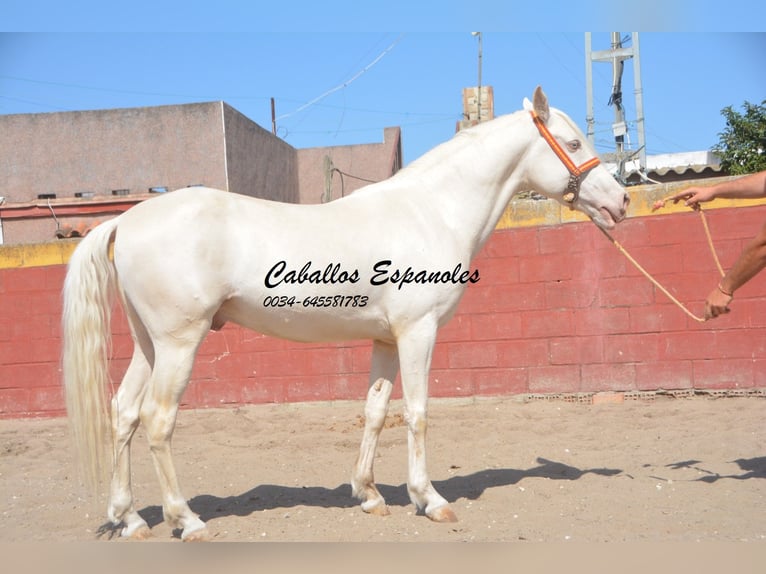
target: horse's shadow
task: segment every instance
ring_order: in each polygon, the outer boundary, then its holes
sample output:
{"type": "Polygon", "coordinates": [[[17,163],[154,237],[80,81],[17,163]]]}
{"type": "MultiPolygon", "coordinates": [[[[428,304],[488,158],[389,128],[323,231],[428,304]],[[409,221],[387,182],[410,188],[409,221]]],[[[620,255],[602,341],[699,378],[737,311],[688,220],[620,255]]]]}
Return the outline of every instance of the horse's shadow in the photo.
{"type": "Polygon", "coordinates": [[[722,479],[746,480],[754,478],[766,478],[766,457],[755,457],[748,459],[737,459],[731,462],[736,463],[743,472],[739,474],[722,475],[708,470],[700,466],[702,461],[694,460],[688,460],[666,465],[669,468],[676,470],[684,468],[691,468],[705,475],[694,480],[701,482],[714,483],[722,479]]]}
{"type": "MultiPolygon", "coordinates": [[[[189,505],[204,521],[229,516],[247,516],[258,511],[308,506],[328,508],[354,508],[360,503],[352,497],[350,484],[346,483],[332,489],[320,486],[303,486],[297,487],[269,484],[260,485],[238,495],[223,497],[211,495],[199,495],[189,500],[189,505]]],[[[610,476],[620,474],[623,470],[603,468],[582,469],[542,458],[537,458],[538,466],[526,470],[512,469],[488,469],[469,474],[432,482],[435,488],[451,503],[461,498],[476,500],[488,489],[516,484],[527,478],[543,478],[557,480],[576,480],[587,474],[610,476]]],[[[405,483],[396,486],[377,484],[378,488],[388,505],[402,507],[411,504],[405,483]]],[[[161,506],[149,506],[138,511],[151,528],[163,521],[161,506]]]]}

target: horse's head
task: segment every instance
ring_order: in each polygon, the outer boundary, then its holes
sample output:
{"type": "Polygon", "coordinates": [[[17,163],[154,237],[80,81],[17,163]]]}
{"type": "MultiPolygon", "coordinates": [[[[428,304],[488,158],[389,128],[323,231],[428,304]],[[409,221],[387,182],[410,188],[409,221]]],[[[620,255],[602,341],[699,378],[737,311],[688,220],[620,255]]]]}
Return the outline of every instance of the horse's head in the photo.
{"type": "Polygon", "coordinates": [[[535,91],[532,103],[525,99],[523,108],[530,114],[530,120],[536,127],[537,140],[530,144],[526,157],[526,178],[533,190],[558,201],[589,216],[595,224],[604,229],[610,229],[625,218],[629,198],[624,189],[600,163],[597,155],[581,131],[571,119],[560,111],[549,107],[547,97],[539,86],[535,91]]]}

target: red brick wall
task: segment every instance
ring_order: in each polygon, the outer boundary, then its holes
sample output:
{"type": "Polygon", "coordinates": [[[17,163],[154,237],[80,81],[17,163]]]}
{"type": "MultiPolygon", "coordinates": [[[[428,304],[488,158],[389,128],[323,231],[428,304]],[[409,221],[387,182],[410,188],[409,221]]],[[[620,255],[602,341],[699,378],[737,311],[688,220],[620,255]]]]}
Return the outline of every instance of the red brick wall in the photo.
{"type": "MultiPolygon", "coordinates": [[[[431,371],[431,396],[448,396],[679,389],[766,388],[766,274],[759,275],[737,293],[730,315],[702,325],[688,318],[648,282],[589,222],[496,231],[472,266],[480,270],[481,281],[469,287],[456,316],[440,333],[431,371]]],[[[370,343],[298,344],[270,338],[230,325],[221,331],[209,335],[202,347],[183,403],[189,407],[229,404],[364,398],[366,390],[370,343]]],[[[60,291],[65,271],[63,266],[0,269],[0,417],[63,413],[59,363],[60,291]]],[[[614,236],[674,294],[700,315],[704,298],[718,279],[698,215],[688,213],[630,219],[619,227],[614,236]]],[[[766,219],[766,206],[708,211],[708,220],[724,267],[728,267],[766,219]]],[[[114,320],[114,357],[112,372],[117,381],[125,368],[132,348],[123,315],[117,311],[114,320]]]]}

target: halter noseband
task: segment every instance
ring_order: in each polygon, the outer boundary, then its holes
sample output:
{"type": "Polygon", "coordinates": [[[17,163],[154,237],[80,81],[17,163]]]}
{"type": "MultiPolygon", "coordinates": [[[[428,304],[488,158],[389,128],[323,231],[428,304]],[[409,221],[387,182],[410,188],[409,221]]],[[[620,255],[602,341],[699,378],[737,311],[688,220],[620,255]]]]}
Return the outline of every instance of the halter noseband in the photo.
{"type": "Polygon", "coordinates": [[[534,111],[530,111],[533,121],[541,134],[557,156],[564,164],[567,168],[570,174],[568,185],[562,199],[572,207],[573,203],[578,199],[582,176],[601,163],[597,156],[589,160],[578,166],[574,164],[569,156],[550,132],[545,124],[542,120],[534,111]]]}

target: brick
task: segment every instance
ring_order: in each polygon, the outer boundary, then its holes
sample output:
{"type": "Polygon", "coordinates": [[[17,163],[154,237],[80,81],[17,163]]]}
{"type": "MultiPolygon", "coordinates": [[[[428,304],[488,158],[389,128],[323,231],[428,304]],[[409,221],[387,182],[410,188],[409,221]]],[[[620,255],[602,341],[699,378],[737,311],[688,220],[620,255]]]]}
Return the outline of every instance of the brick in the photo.
{"type": "Polygon", "coordinates": [[[753,386],[756,388],[766,388],[766,359],[755,359],[753,362],[753,372],[754,370],[753,386]]]}
{"type": "Polygon", "coordinates": [[[748,388],[754,387],[754,361],[750,359],[716,359],[714,360],[696,360],[692,361],[694,377],[694,388],[705,389],[748,388]]]}
{"type": "Polygon", "coordinates": [[[517,257],[492,257],[474,261],[473,268],[478,269],[480,274],[480,282],[490,283],[494,285],[512,285],[519,282],[519,265],[517,257]]]}
{"type": "Polygon", "coordinates": [[[0,299],[0,315],[11,322],[24,321],[30,321],[34,314],[33,304],[28,293],[23,293],[13,292],[11,293],[4,293],[0,299]]]}
{"type": "Polygon", "coordinates": [[[288,383],[288,379],[281,377],[254,378],[242,379],[239,383],[241,390],[242,403],[249,404],[280,403],[286,402],[286,388],[288,383]]]}
{"type": "Polygon", "coordinates": [[[232,378],[228,372],[224,369],[218,369],[217,361],[214,358],[197,356],[196,358],[191,376],[191,381],[217,380],[218,377],[225,378],[232,378]]]}
{"type": "Polygon", "coordinates": [[[55,291],[60,293],[62,291],[67,269],[66,265],[53,265],[44,267],[45,271],[45,289],[55,291]]]}
{"type": "Polygon", "coordinates": [[[10,270],[6,270],[3,277],[3,289],[6,294],[17,292],[26,293],[42,291],[48,289],[46,278],[46,267],[29,267],[27,268],[21,268],[10,270]]]}
{"type": "Polygon", "coordinates": [[[552,281],[571,279],[573,276],[573,260],[570,254],[563,253],[554,254],[527,256],[523,256],[519,258],[519,282],[524,283],[548,282],[552,281]]]}
{"type": "Polygon", "coordinates": [[[268,376],[293,374],[298,375],[308,375],[346,373],[352,372],[351,353],[350,348],[340,349],[307,348],[298,347],[289,350],[258,353],[259,373],[268,376]]]}
{"type": "Polygon", "coordinates": [[[598,282],[591,279],[576,279],[574,280],[563,280],[547,283],[545,285],[545,296],[549,309],[576,308],[590,308],[596,301],[598,293],[598,282]]]}
{"type": "Polygon", "coordinates": [[[514,394],[521,394],[529,391],[528,371],[526,368],[484,369],[475,369],[473,372],[473,379],[474,391],[476,395],[490,396],[514,394]]]}
{"type": "Polygon", "coordinates": [[[58,367],[58,363],[20,363],[10,364],[0,362],[0,388],[35,388],[51,386],[60,384],[60,373],[58,367]]]}
{"type": "Polygon", "coordinates": [[[687,331],[688,332],[668,333],[662,335],[662,342],[659,347],[659,360],[692,360],[700,358],[710,357],[716,354],[716,336],[714,332],[708,331],[701,331],[697,332],[687,331]]]}
{"type": "Polygon", "coordinates": [[[329,378],[328,383],[329,392],[331,400],[361,400],[365,399],[368,388],[368,377],[364,376],[337,375],[329,378]]]}
{"type": "Polygon", "coordinates": [[[544,290],[540,284],[519,284],[512,287],[491,285],[483,286],[477,284],[468,289],[459,306],[459,313],[490,313],[517,312],[521,310],[542,309],[546,307],[544,290]]]}
{"type": "Polygon", "coordinates": [[[247,329],[236,327],[241,331],[240,335],[241,347],[242,351],[279,351],[288,349],[294,343],[274,337],[270,337],[247,329]]]}
{"type": "Polygon", "coordinates": [[[286,401],[291,402],[322,401],[330,399],[329,384],[326,376],[319,375],[315,376],[297,376],[287,382],[285,397],[286,401]]]}
{"type": "Polygon", "coordinates": [[[605,240],[596,250],[590,253],[574,254],[573,261],[575,268],[573,275],[574,279],[582,278],[601,279],[619,277],[624,277],[633,267],[626,257],[612,244],[605,240]]]}
{"type": "Polygon", "coordinates": [[[509,257],[514,257],[533,253],[537,253],[537,228],[522,229],[502,230],[493,232],[481,252],[478,258],[509,257]]]}
{"type": "Polygon", "coordinates": [[[429,379],[429,396],[434,397],[454,397],[469,396],[474,393],[473,378],[473,369],[448,369],[446,370],[432,370],[429,379]]]}
{"type": "Polygon", "coordinates": [[[591,391],[618,391],[635,390],[636,384],[635,366],[632,364],[614,364],[605,363],[601,364],[582,365],[582,388],[591,391]]]}
{"type": "Polygon", "coordinates": [[[431,369],[446,369],[450,367],[450,351],[452,345],[457,346],[462,343],[445,343],[443,344],[437,343],[432,354],[431,365],[431,369]]]}
{"type": "Polygon", "coordinates": [[[643,333],[641,334],[630,334],[610,335],[605,337],[604,342],[604,361],[608,363],[621,363],[647,361],[655,361],[659,359],[660,353],[659,349],[661,335],[654,333],[643,333]]]}
{"type": "MultiPolygon", "coordinates": [[[[680,331],[687,329],[687,318],[686,314],[672,303],[663,305],[659,304],[628,309],[629,317],[629,331],[636,333],[680,331]]],[[[692,309],[693,312],[698,310],[692,309]]]]}
{"type": "Polygon", "coordinates": [[[497,355],[496,365],[500,367],[514,367],[543,366],[549,364],[549,344],[547,340],[543,339],[517,339],[517,340],[498,342],[496,343],[497,355]]]}
{"type": "Polygon", "coordinates": [[[363,346],[356,346],[351,349],[351,363],[352,367],[351,372],[357,374],[364,374],[365,376],[369,373],[371,368],[372,344],[370,344],[363,346]]]}
{"type": "Polygon", "coordinates": [[[604,336],[574,336],[572,337],[560,337],[549,340],[549,352],[550,364],[555,365],[598,363],[603,362],[604,358],[604,336]]]}
{"type": "Polygon", "coordinates": [[[567,309],[561,310],[553,310],[529,311],[522,316],[522,336],[526,338],[533,338],[561,336],[568,336],[574,334],[574,315],[572,311],[567,309]]]}
{"type": "MultiPolygon", "coordinates": [[[[677,253],[681,263],[680,267],[683,271],[690,272],[697,272],[713,274],[717,273],[717,269],[713,255],[707,242],[703,241],[677,253]]],[[[714,249],[724,269],[729,268],[742,251],[742,241],[738,239],[736,240],[714,241],[714,249]]]]}
{"type": "Polygon", "coordinates": [[[8,318],[0,314],[0,344],[5,341],[9,341],[13,339],[17,336],[13,329],[18,325],[27,325],[27,323],[18,321],[12,321],[8,318]]]}
{"type": "MultiPolygon", "coordinates": [[[[676,273],[681,270],[679,262],[683,254],[672,247],[663,247],[651,245],[633,247],[629,251],[630,255],[649,273],[654,276],[676,273]]],[[[642,274],[634,265],[630,264],[625,275],[629,275],[643,278],[642,274]]]]}
{"type": "Polygon", "coordinates": [[[725,359],[744,358],[751,359],[755,357],[762,357],[766,356],[766,329],[731,329],[717,331],[715,335],[715,355],[706,358],[718,358],[725,359]]]}
{"type": "Polygon", "coordinates": [[[577,335],[597,335],[630,332],[630,317],[631,309],[623,308],[600,308],[596,307],[591,309],[579,309],[574,311],[573,317],[574,333],[577,335]]]}
{"type": "Polygon", "coordinates": [[[30,392],[28,410],[33,413],[60,413],[66,410],[64,399],[63,387],[59,385],[55,386],[47,386],[37,388],[30,392]]]}
{"type": "Polygon", "coordinates": [[[496,345],[492,342],[465,342],[461,343],[453,343],[446,345],[449,361],[449,367],[457,369],[463,368],[494,367],[498,365],[498,354],[496,345]]]}
{"type": "Polygon", "coordinates": [[[599,392],[594,394],[592,398],[592,405],[617,404],[623,404],[624,400],[624,394],[620,392],[599,392]]]}
{"type": "Polygon", "coordinates": [[[463,314],[457,314],[445,325],[438,331],[437,341],[441,342],[456,341],[467,341],[471,340],[471,321],[470,316],[463,314]]]}
{"type": "MultiPolygon", "coordinates": [[[[245,379],[253,377],[259,378],[275,374],[267,371],[265,368],[262,368],[259,360],[263,353],[237,353],[233,355],[213,357],[209,356],[205,357],[198,357],[195,363],[195,373],[199,373],[201,378],[205,378],[204,374],[212,374],[211,378],[218,379],[245,379]]],[[[284,369],[290,368],[288,365],[283,365],[284,369]]]]}
{"type": "Polygon", "coordinates": [[[198,356],[220,356],[224,354],[231,354],[239,351],[240,349],[238,332],[228,328],[217,332],[210,332],[203,341],[198,351],[198,356]]]}
{"type": "Polygon", "coordinates": [[[692,362],[688,360],[677,360],[675,361],[647,362],[635,363],[636,387],[639,390],[678,389],[693,388],[692,362]]]}
{"type": "Polygon", "coordinates": [[[465,316],[470,319],[471,326],[470,331],[471,339],[478,340],[515,339],[521,337],[521,317],[520,313],[478,313],[465,316]]]}
{"type": "Polygon", "coordinates": [[[726,208],[706,211],[706,215],[714,243],[729,239],[741,239],[745,236],[748,240],[757,234],[766,219],[766,206],[761,205],[757,206],[726,208]]]}
{"type": "Polygon", "coordinates": [[[573,224],[569,225],[546,227],[541,227],[538,232],[538,238],[539,252],[542,254],[570,254],[577,251],[592,251],[594,243],[595,236],[591,233],[590,224],[573,224]]]}
{"type": "Polygon", "coordinates": [[[528,370],[529,384],[528,382],[529,391],[533,393],[564,393],[579,392],[581,389],[581,382],[580,367],[576,365],[555,365],[553,366],[531,367],[528,370]]]}
{"type": "Polygon", "coordinates": [[[647,244],[659,246],[670,246],[674,249],[686,249],[688,245],[705,241],[703,227],[698,214],[690,212],[686,213],[674,214],[672,218],[667,217],[655,218],[646,218],[646,227],[645,240],[647,244]]]}
{"type": "MultiPolygon", "coordinates": [[[[716,285],[719,279],[718,274],[709,272],[698,273],[688,272],[665,275],[659,275],[655,277],[662,286],[678,300],[688,306],[694,306],[694,302],[699,302],[699,307],[703,303],[706,297],[716,285]]],[[[657,288],[655,298],[658,303],[665,304],[671,300],[657,288]]]]}
{"type": "Polygon", "coordinates": [[[206,406],[210,407],[241,403],[242,383],[240,380],[220,380],[216,381],[201,381],[195,384],[195,403],[200,406],[206,406]]]}
{"type": "Polygon", "coordinates": [[[15,387],[13,388],[0,388],[0,416],[4,417],[13,416],[20,416],[29,413],[29,397],[30,393],[28,389],[15,387]]]}
{"type": "Polygon", "coordinates": [[[598,305],[602,307],[633,307],[652,304],[654,301],[654,287],[649,281],[637,281],[636,278],[628,277],[603,278],[599,283],[599,290],[598,305]]]}

